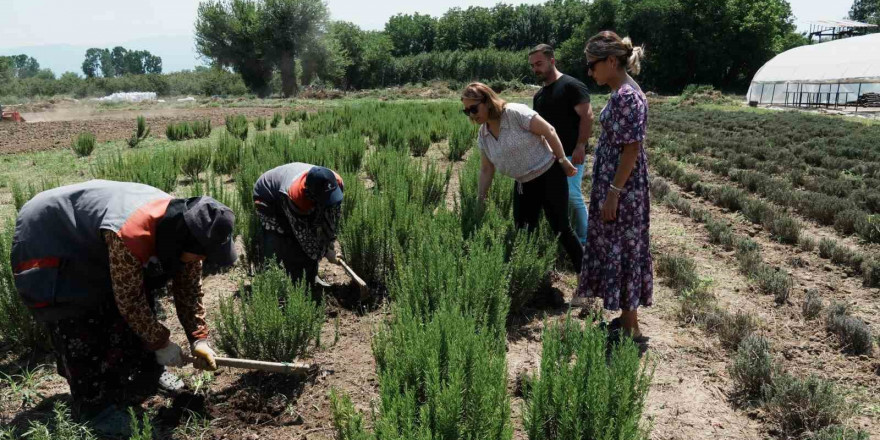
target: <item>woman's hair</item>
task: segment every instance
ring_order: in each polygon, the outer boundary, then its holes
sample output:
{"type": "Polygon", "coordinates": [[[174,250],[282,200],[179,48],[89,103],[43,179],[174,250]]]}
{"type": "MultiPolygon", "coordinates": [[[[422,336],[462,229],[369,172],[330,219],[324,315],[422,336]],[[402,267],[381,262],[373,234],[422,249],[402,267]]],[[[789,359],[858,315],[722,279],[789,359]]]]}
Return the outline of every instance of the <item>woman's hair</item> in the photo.
{"type": "Polygon", "coordinates": [[[479,82],[472,82],[462,91],[461,100],[467,99],[476,100],[487,103],[490,119],[499,119],[507,102],[502,99],[488,86],[479,82]]]}
{"type": "Polygon", "coordinates": [[[603,31],[589,39],[584,50],[585,55],[597,58],[617,58],[620,66],[626,66],[626,68],[631,74],[636,75],[641,71],[641,61],[645,55],[645,51],[643,46],[634,47],[630,38],[628,37],[621,39],[614,31],[603,31]]]}

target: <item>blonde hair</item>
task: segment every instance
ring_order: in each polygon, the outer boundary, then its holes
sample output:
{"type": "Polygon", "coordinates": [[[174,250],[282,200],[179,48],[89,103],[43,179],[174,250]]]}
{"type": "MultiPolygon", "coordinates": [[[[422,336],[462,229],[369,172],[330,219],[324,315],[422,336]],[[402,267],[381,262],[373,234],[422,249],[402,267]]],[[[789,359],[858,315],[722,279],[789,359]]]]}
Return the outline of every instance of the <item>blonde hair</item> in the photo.
{"type": "Polygon", "coordinates": [[[634,47],[630,38],[626,37],[622,39],[613,31],[603,31],[589,39],[584,50],[585,55],[597,58],[616,58],[621,66],[626,66],[626,70],[637,76],[641,69],[641,61],[645,55],[644,46],[638,46],[634,47]]]}
{"type": "Polygon", "coordinates": [[[499,119],[507,102],[500,98],[490,87],[483,83],[478,82],[474,82],[467,85],[462,93],[461,98],[463,100],[465,99],[476,100],[487,103],[490,119],[499,119]]]}

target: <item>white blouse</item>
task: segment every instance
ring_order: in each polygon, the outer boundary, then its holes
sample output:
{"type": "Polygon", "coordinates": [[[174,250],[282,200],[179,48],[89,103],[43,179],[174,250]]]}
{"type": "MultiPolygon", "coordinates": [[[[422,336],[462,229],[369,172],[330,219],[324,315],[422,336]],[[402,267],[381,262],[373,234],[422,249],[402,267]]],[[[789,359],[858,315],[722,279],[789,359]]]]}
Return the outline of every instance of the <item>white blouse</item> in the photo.
{"type": "Polygon", "coordinates": [[[478,138],[478,143],[480,150],[495,167],[497,171],[512,178],[521,183],[525,183],[543,174],[552,166],[555,158],[552,152],[542,136],[534,134],[529,131],[530,122],[537,113],[526,105],[515,103],[507,103],[501,115],[499,137],[496,139],[485,123],[481,125],[478,138]]]}

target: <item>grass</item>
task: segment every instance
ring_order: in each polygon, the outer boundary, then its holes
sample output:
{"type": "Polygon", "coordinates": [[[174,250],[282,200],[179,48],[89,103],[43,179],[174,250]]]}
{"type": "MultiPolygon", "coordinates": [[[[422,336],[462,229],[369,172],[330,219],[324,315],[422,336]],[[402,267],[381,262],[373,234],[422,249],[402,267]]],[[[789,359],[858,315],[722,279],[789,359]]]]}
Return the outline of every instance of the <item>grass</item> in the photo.
{"type": "Polygon", "coordinates": [[[96,139],[95,135],[89,132],[83,132],[85,133],[80,133],[74,142],[71,148],[78,157],[86,157],[91,155],[95,148],[96,139]]]}
{"type": "Polygon", "coordinates": [[[146,124],[144,116],[138,116],[136,128],[134,132],[131,137],[128,141],[128,146],[132,148],[136,147],[144,140],[149,136],[150,132],[150,128],[146,124]]]}

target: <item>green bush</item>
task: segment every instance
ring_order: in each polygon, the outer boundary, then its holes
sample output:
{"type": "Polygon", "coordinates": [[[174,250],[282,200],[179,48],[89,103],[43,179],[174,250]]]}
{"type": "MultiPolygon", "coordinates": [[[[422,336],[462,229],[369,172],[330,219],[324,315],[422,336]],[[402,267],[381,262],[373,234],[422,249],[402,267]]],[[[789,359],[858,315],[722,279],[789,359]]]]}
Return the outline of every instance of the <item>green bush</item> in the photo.
{"type": "Polygon", "coordinates": [[[467,122],[463,123],[454,124],[449,137],[449,149],[447,157],[450,161],[460,161],[468,150],[472,148],[476,142],[477,131],[471,123],[467,122]]]}
{"type": "Polygon", "coordinates": [[[85,425],[74,422],[68,409],[62,402],[55,402],[53,409],[53,416],[48,422],[36,421],[30,421],[28,429],[21,437],[31,440],[96,440],[98,437],[85,425]]]}
{"type": "Polygon", "coordinates": [[[650,433],[641,420],[652,375],[647,363],[643,365],[640,361],[637,347],[630,341],[612,345],[609,354],[605,332],[593,326],[584,327],[568,317],[562,322],[548,325],[544,331],[541,365],[538,377],[530,380],[531,385],[524,410],[524,428],[530,440],[549,439],[648,439],[650,433]]]}
{"type": "Polygon", "coordinates": [[[509,289],[511,300],[511,313],[516,313],[534,297],[541,287],[549,281],[549,273],[556,259],[557,242],[554,235],[548,232],[550,226],[544,223],[542,227],[530,233],[526,229],[516,230],[512,248],[508,258],[510,270],[510,285],[509,289]]]}
{"type": "Polygon", "coordinates": [[[742,311],[738,311],[732,315],[725,312],[718,316],[717,321],[713,322],[709,329],[718,335],[722,347],[729,350],[735,350],[743,340],[754,332],[757,327],[757,323],[755,319],[751,314],[742,311]]]}
{"type": "Polygon", "coordinates": [[[40,348],[45,349],[49,347],[49,335],[44,325],[36,322],[31,313],[23,303],[15,287],[12,268],[10,261],[10,256],[14,231],[15,219],[10,217],[0,227],[0,313],[4,317],[0,322],[0,341],[5,345],[24,351],[40,348]]]}
{"type": "Polygon", "coordinates": [[[808,289],[805,294],[804,300],[802,304],[802,313],[805,319],[812,320],[819,317],[824,307],[822,300],[817,290],[813,289],[808,289]]]}
{"type": "Polygon", "coordinates": [[[861,269],[863,276],[863,285],[866,287],[880,287],[880,258],[874,257],[874,258],[866,260],[862,263],[861,269]]]}
{"type": "Polygon", "coordinates": [[[146,139],[149,135],[150,131],[150,127],[146,125],[145,118],[142,116],[137,116],[137,125],[134,132],[127,142],[130,148],[134,148],[138,146],[140,142],[146,139]]]}
{"type": "Polygon", "coordinates": [[[277,112],[275,112],[271,120],[270,125],[273,128],[277,128],[280,122],[281,122],[283,118],[281,113],[277,112]]]}
{"type": "Polygon", "coordinates": [[[768,265],[762,265],[755,276],[760,291],[766,294],[773,295],[776,303],[780,305],[786,304],[790,296],[793,285],[793,281],[790,275],[780,270],[778,270],[768,265]]]}
{"type": "Polygon", "coordinates": [[[829,309],[826,319],[826,329],[831,333],[837,335],[841,345],[845,352],[856,355],[870,355],[873,350],[873,337],[869,327],[864,321],[850,315],[848,309],[844,304],[834,303],[829,309]]]}
{"type": "Polygon", "coordinates": [[[261,117],[257,117],[254,121],[254,126],[257,131],[266,131],[267,121],[265,117],[259,116],[261,117]]]}
{"type": "Polygon", "coordinates": [[[414,130],[410,132],[408,139],[408,145],[410,153],[414,156],[419,157],[424,156],[431,144],[430,139],[428,134],[421,130],[414,130]]]}
{"type": "Polygon", "coordinates": [[[806,440],[869,440],[870,438],[869,434],[859,429],[848,428],[841,426],[830,426],[810,435],[806,440]]]}
{"type": "Polygon", "coordinates": [[[177,156],[169,149],[157,149],[152,151],[139,151],[123,155],[118,151],[116,155],[100,157],[93,165],[90,172],[97,178],[125,182],[134,182],[149,185],[169,193],[173,192],[176,186],[180,169],[177,163],[177,156]]]}
{"type": "Polygon", "coordinates": [[[217,139],[216,145],[213,152],[213,159],[212,164],[214,172],[218,174],[232,174],[239,169],[243,145],[241,141],[235,136],[228,133],[222,133],[217,139]]]}
{"type": "Polygon", "coordinates": [[[817,244],[816,239],[805,234],[801,234],[798,238],[798,244],[799,248],[806,252],[812,252],[816,248],[817,244]]]}
{"type": "Polygon", "coordinates": [[[819,242],[819,254],[821,258],[830,259],[834,252],[837,246],[837,242],[833,239],[829,238],[822,238],[819,242]]]}
{"type": "Polygon", "coordinates": [[[740,342],[731,364],[728,370],[732,380],[736,396],[740,399],[747,402],[757,402],[762,396],[762,390],[771,384],[773,379],[778,373],[778,367],[774,366],[769,344],[763,337],[756,335],[749,335],[740,342]]]}
{"type": "Polygon", "coordinates": [[[657,259],[657,273],[662,277],[666,278],[670,287],[677,292],[692,290],[696,289],[700,284],[700,279],[696,272],[696,266],[694,262],[690,257],[677,255],[663,254],[657,259]]]}
{"type": "Polygon", "coordinates": [[[196,120],[191,123],[193,134],[193,138],[198,139],[205,138],[210,136],[212,130],[211,123],[209,119],[203,120],[196,120]]]}
{"type": "Polygon", "coordinates": [[[243,140],[243,141],[247,139],[249,125],[246,116],[240,115],[231,116],[226,116],[225,121],[225,125],[228,133],[243,140]]]}
{"type": "Polygon", "coordinates": [[[783,435],[790,437],[796,437],[806,432],[815,432],[830,426],[840,424],[853,413],[853,408],[847,404],[843,393],[831,383],[812,376],[806,379],[796,378],[785,373],[773,379],[772,386],[765,387],[764,396],[764,407],[768,417],[778,426],[783,435]]]}
{"type": "Polygon", "coordinates": [[[87,132],[83,132],[78,135],[71,148],[78,157],[86,157],[91,155],[95,148],[96,138],[94,134],[87,132]]]}
{"type": "Polygon", "coordinates": [[[166,126],[166,138],[171,141],[181,141],[194,138],[192,126],[190,122],[180,122],[178,123],[171,123],[166,126]]]}
{"type": "Polygon", "coordinates": [[[209,169],[211,162],[212,153],[210,145],[206,144],[200,144],[188,148],[180,153],[179,161],[181,173],[188,177],[191,182],[199,182],[199,175],[209,169]]]}
{"type": "MultiPolygon", "coordinates": [[[[310,290],[304,280],[294,286],[285,271],[277,266],[271,266],[253,278],[249,293],[244,293],[239,302],[233,297],[221,298],[219,314],[215,324],[218,347],[230,356],[269,361],[290,362],[306,354],[311,346],[317,346],[320,342],[320,332],[324,317],[322,306],[312,300],[310,290]]],[[[240,291],[246,292],[245,284],[241,284],[240,291]]]]}
{"type": "Polygon", "coordinates": [[[801,233],[802,225],[800,222],[791,216],[786,214],[778,214],[768,226],[771,233],[779,242],[792,245],[797,244],[801,233]]]}

